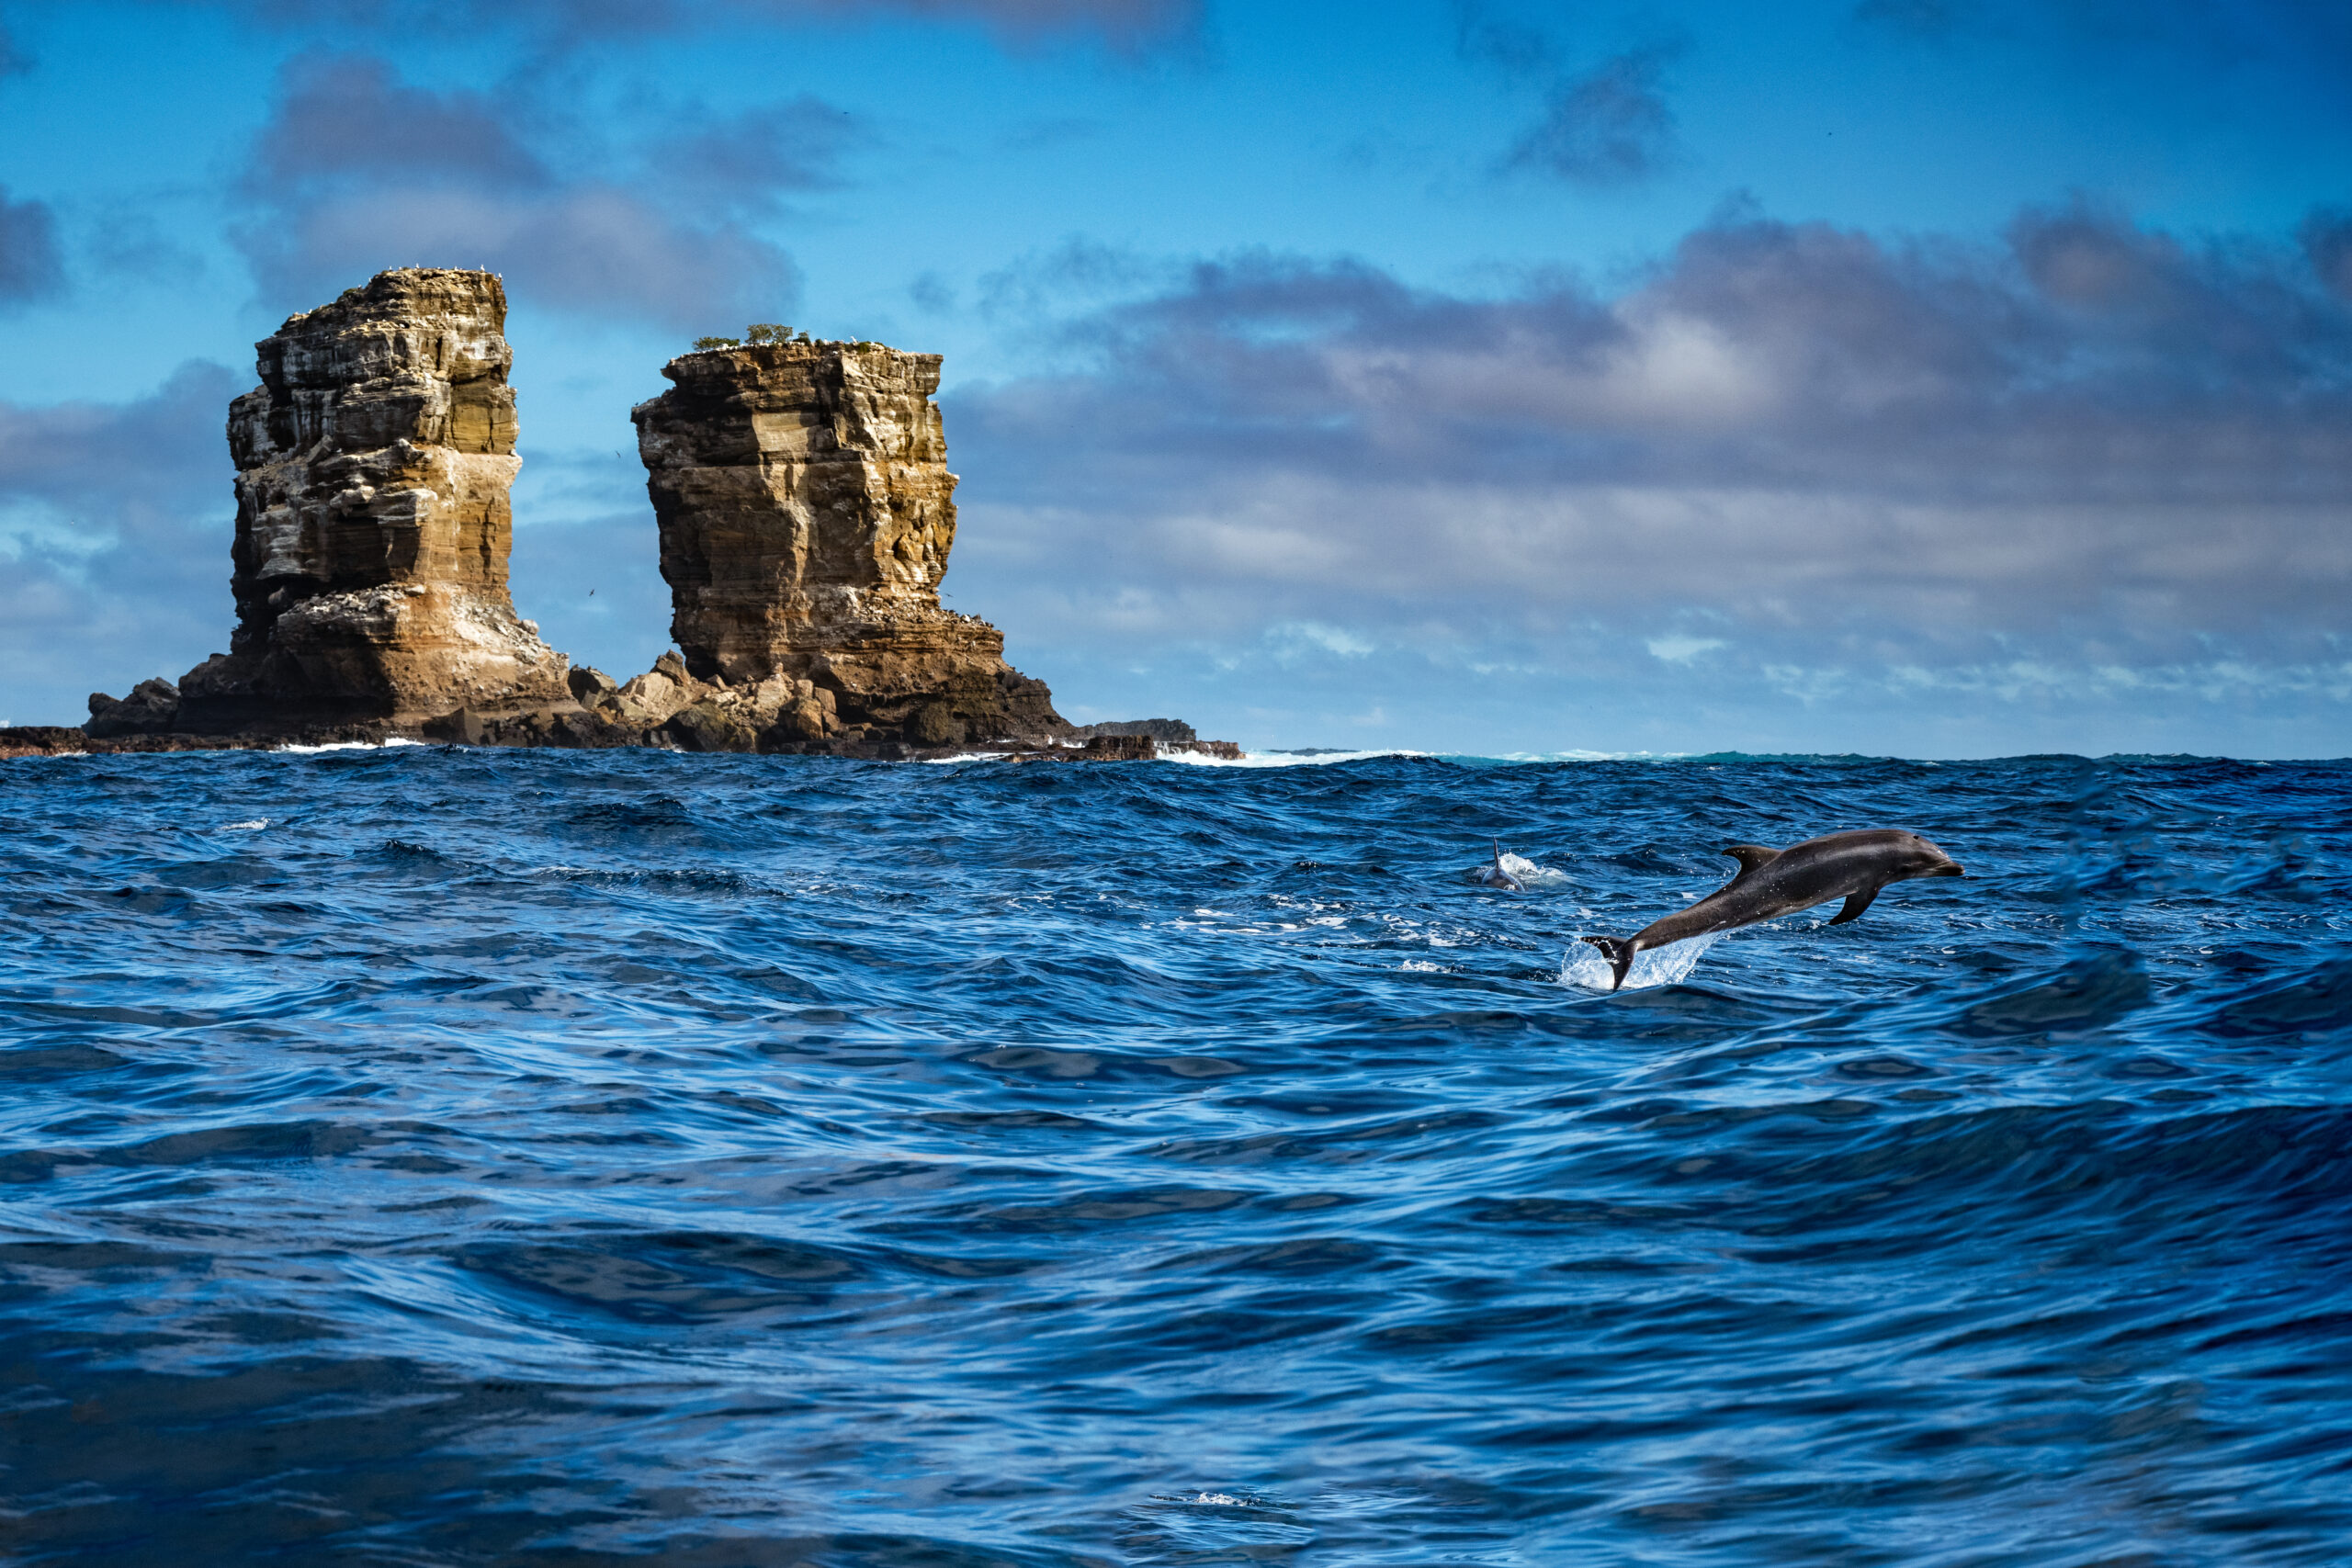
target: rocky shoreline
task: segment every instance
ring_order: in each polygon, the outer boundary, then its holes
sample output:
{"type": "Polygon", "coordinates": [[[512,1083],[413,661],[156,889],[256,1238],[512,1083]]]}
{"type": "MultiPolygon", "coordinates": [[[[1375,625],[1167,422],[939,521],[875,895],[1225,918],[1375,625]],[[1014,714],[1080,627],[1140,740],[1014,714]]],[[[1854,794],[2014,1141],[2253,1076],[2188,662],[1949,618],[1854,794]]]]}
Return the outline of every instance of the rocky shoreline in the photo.
{"type": "Polygon", "coordinates": [[[385,272],[255,344],[261,385],[232,402],[227,427],[237,495],[232,582],[239,618],[229,647],[177,681],[147,680],[122,699],[94,693],[85,726],[0,728],[0,756],[144,752],[415,740],[474,746],[612,748],[903,759],[987,753],[1025,760],[1142,761],[1175,750],[1238,759],[1240,750],[1168,718],[1080,728],[1061,718],[1046,685],[1008,665],[998,628],[939,603],[956,520],[937,391],[941,356],[756,328],[750,344],[711,340],[662,368],[673,388],[633,410],[673,610],[673,649],[627,682],[571,662],[516,612],[508,584],[516,418],[502,282],[486,272],[408,268],[385,272]]]}
{"type": "MultiPolygon", "coordinates": [[[[587,740],[565,738],[577,733],[571,727],[539,729],[535,723],[511,731],[491,727],[470,741],[458,735],[427,735],[421,739],[449,745],[544,747],[576,749],[725,750],[899,761],[993,758],[1013,762],[1080,762],[1147,761],[1183,754],[1238,761],[1247,755],[1237,743],[1219,740],[1161,742],[1149,735],[1086,737],[1071,742],[1004,740],[954,747],[926,748],[888,741],[865,746],[838,745],[820,749],[710,748],[682,744],[675,734],[662,730],[629,732],[587,740]]],[[[271,750],[345,745],[376,745],[420,739],[379,725],[362,724],[281,734],[199,735],[180,731],[96,738],[80,727],[0,727],[0,761],[25,758],[229,750],[271,750]]]]}

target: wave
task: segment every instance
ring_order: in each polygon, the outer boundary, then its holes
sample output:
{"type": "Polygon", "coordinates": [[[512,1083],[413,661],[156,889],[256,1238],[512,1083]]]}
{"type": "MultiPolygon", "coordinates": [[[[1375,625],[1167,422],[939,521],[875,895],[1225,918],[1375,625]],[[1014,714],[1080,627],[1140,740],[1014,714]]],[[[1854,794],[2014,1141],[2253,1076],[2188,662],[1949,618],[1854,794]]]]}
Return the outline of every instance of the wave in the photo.
{"type": "Polygon", "coordinates": [[[1373,750],[1261,753],[1250,777],[1165,767],[922,769],[805,758],[434,750],[288,762],[251,751],[160,765],[130,756],[24,775],[0,849],[6,947],[0,1338],[9,1437],[0,1506],[17,1557],[62,1562],[802,1561],[839,1567],[1204,1562],[1917,1561],[1925,1540],[1950,1561],[2334,1562],[2349,1529],[2341,1467],[2352,1142],[2352,774],[2340,767],[1647,760],[1476,765],[1373,750]],[[1911,824],[1956,850],[1970,877],[1899,887],[1847,927],[1819,911],[1756,928],[1706,975],[1713,937],[1640,953],[1623,998],[1578,932],[1624,934],[1722,881],[1715,847],[1873,822],[1911,824]],[[1468,885],[1498,833],[1525,894],[1468,885]]]}

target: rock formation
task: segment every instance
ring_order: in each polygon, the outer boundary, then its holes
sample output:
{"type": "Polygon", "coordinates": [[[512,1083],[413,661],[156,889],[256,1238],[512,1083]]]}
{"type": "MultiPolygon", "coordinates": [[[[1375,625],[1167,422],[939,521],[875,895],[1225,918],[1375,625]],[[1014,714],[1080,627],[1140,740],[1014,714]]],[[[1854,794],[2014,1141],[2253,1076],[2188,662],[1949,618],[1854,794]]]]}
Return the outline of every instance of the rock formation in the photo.
{"type": "Polygon", "coordinates": [[[1052,761],[1150,759],[1165,749],[1238,757],[1230,742],[1200,742],[1187,724],[1162,718],[1076,729],[1055,713],[1047,687],[1007,666],[998,629],[938,602],[956,522],[936,391],[941,358],[865,343],[763,340],[681,355],[663,369],[674,389],[635,409],[679,648],[625,684],[569,662],[514,614],[507,581],[516,426],[501,281],[486,272],[399,268],[288,321],[256,346],[262,385],[232,403],[228,437],[237,471],[232,583],[239,617],[230,649],[173,682],[149,679],[122,699],[94,693],[85,728],[0,729],[0,756],[168,750],[413,736],[468,744],[814,752],[887,758],[965,746],[1052,761]]]}
{"type": "Polygon", "coordinates": [[[674,388],[632,411],[660,534],[661,569],[673,592],[673,631],[685,674],[700,684],[789,692],[779,697],[775,743],[825,748],[898,740],[926,748],[1068,735],[1046,686],[1004,663],[1002,634],[985,621],[942,608],[938,590],[954,540],[956,512],[936,391],[942,360],[868,343],[802,341],[703,350],[675,358],[662,370],[674,388]]]}
{"type": "MultiPolygon", "coordinates": [[[[239,618],[231,647],[183,678],[173,724],[184,730],[296,729],[370,720],[402,728],[452,710],[511,708],[567,702],[566,660],[514,614],[507,581],[516,425],[501,282],[488,272],[401,268],[382,273],[328,305],[293,318],[256,345],[261,386],[232,402],[227,432],[238,478],[232,583],[239,618]]],[[[152,703],[137,725],[153,730],[152,703]]]]}

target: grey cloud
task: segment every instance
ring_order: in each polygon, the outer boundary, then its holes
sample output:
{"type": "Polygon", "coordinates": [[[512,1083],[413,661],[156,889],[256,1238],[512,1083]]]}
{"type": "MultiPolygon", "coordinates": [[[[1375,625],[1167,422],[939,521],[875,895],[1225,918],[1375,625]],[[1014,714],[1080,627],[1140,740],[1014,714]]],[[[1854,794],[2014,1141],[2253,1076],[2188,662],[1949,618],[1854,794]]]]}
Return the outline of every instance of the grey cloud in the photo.
{"type": "Polygon", "coordinates": [[[837,166],[843,154],[867,139],[867,131],[848,111],[805,93],[796,99],[722,118],[704,117],[656,141],[647,152],[650,175],[707,208],[725,208],[761,212],[774,210],[779,193],[833,189],[842,184],[837,166]]]}
{"type": "Polygon", "coordinates": [[[0,186],[0,308],[34,302],[61,295],[65,289],[64,275],[53,211],[44,203],[33,200],[11,201],[5,186],[0,186]]]}
{"type": "Polygon", "coordinates": [[[1538,84],[1543,93],[1543,113],[1498,160],[1504,173],[1532,173],[1589,187],[1637,183],[1668,168],[1680,157],[1674,114],[1664,91],[1665,72],[1689,47],[1683,39],[1657,39],[1611,54],[1579,71],[1567,66],[1566,51],[1547,29],[1484,0],[1456,0],[1456,50],[1464,59],[1490,67],[1513,85],[1538,84]]]}
{"type": "Polygon", "coordinates": [[[906,290],[908,298],[919,309],[929,314],[941,315],[952,312],[956,309],[956,298],[954,288],[935,271],[925,271],[910,281],[906,290]]]}
{"type": "Polygon", "coordinates": [[[2321,209],[2309,215],[2299,232],[2311,265],[2324,286],[2341,299],[2352,302],[2352,210],[2341,209],[2321,209]]]}
{"type": "Polygon", "coordinates": [[[543,164],[520,143],[490,97],[462,89],[436,92],[403,85],[389,63],[370,56],[309,56],[288,64],[272,117],[257,139],[243,177],[248,187],[276,194],[315,185],[371,177],[405,183],[456,183],[513,191],[545,186],[550,177],[543,164]]]}
{"type": "Polygon", "coordinates": [[[1508,77],[1521,81],[1555,73],[1558,51],[1550,36],[1538,27],[1512,17],[1496,15],[1475,0],[1456,0],[1457,50],[1465,58],[1495,67],[1508,77]]]}
{"type": "Polygon", "coordinates": [[[1784,669],[1953,671],[2028,666],[2082,680],[2092,671],[2330,668],[2346,660],[2341,614],[2352,580],[2352,310],[2317,288],[2291,246],[2252,239],[2197,247],[2078,203],[2019,215],[2006,243],[1885,240],[1826,225],[1732,220],[1694,232],[1634,286],[1611,295],[1555,282],[1486,300],[1411,288],[1374,267],[1254,254],[1194,267],[1181,287],[1096,312],[1072,328],[1069,371],[965,392],[950,412],[968,514],[1003,575],[1090,585],[1055,613],[1145,637],[1238,637],[1279,623],[1420,627],[1467,645],[1508,634],[1557,650],[1582,627],[1653,639],[1699,620],[1726,653],[1784,669]]]}
{"type": "Polygon", "coordinates": [[[2271,61],[2339,75],[2352,62],[2352,9],[2309,0],[1860,0],[1853,13],[1858,21],[1917,39],[1954,39],[1974,37],[2014,48],[2110,53],[2117,51],[2150,51],[2177,58],[2205,78],[2220,68],[2257,61],[2271,61]]]}
{"type": "Polygon", "coordinates": [[[296,309],[307,308],[386,267],[409,265],[481,266],[505,276],[512,294],[533,306],[595,315],[636,316],[687,330],[789,310],[797,301],[801,276],[788,254],[733,222],[701,223],[672,217],[635,191],[582,184],[526,199],[494,193],[376,187],[266,214],[241,227],[237,237],[266,289],[296,309]]]}
{"type": "Polygon", "coordinates": [[[80,722],[84,698],[93,685],[117,693],[153,674],[175,676],[217,649],[234,615],[229,594],[228,522],[232,512],[220,432],[221,409],[246,384],[217,364],[185,366],[153,396],[122,404],[73,403],[34,407],[0,403],[0,649],[10,674],[7,717],[18,723],[80,722]]]}
{"type": "Polygon", "coordinates": [[[1637,50],[1612,57],[1589,72],[1555,85],[1547,96],[1543,118],[1514,144],[1504,159],[1506,168],[1536,172],[1577,184],[1598,186],[1626,184],[1645,179],[1669,165],[1676,158],[1675,118],[1660,87],[1664,70],[1679,51],[1670,46],[1637,50]]]}
{"type": "Polygon", "coordinates": [[[326,27],[367,36],[401,35],[426,28],[522,29],[560,45],[753,23],[770,25],[852,24],[891,17],[978,26],[1012,43],[1030,46],[1061,36],[1091,37],[1121,51],[1134,51],[1194,34],[1201,23],[1202,0],[720,0],[713,5],[686,0],[177,0],[182,5],[224,9],[266,25],[291,28],[326,27]]]}
{"type": "Polygon", "coordinates": [[[788,157],[783,143],[792,126],[823,110],[810,98],[656,137],[631,179],[613,177],[631,161],[573,150],[571,161],[595,163],[597,174],[572,174],[564,167],[564,138],[525,135],[537,107],[526,101],[503,106],[464,89],[438,92],[404,84],[380,61],[346,57],[294,63],[239,184],[246,206],[232,232],[273,302],[301,309],[388,265],[480,265],[501,271],[532,304],[594,314],[636,316],[690,330],[786,312],[797,302],[800,276],[789,255],[745,220],[771,208],[776,188],[804,186],[820,176],[821,150],[788,157]],[[730,188],[728,201],[708,198],[712,181],[730,188]]]}
{"type": "Polygon", "coordinates": [[[136,199],[121,199],[98,205],[88,220],[81,238],[80,253],[89,269],[108,277],[139,279],[176,287],[193,286],[204,276],[205,262],[198,253],[172,236],[153,212],[136,199]]]}
{"type": "Polygon", "coordinates": [[[979,310],[987,316],[1041,315],[1122,295],[1170,277],[1167,266],[1127,251],[1073,235],[1050,251],[1030,254],[978,279],[979,310]]]}
{"type": "Polygon", "coordinates": [[[839,17],[861,17],[881,8],[941,20],[976,22],[1015,39],[1028,40],[1063,33],[1092,33],[1116,45],[1130,47],[1188,34],[1198,28],[1202,15],[1201,0],[744,0],[748,10],[786,19],[812,13],[839,17]]]}

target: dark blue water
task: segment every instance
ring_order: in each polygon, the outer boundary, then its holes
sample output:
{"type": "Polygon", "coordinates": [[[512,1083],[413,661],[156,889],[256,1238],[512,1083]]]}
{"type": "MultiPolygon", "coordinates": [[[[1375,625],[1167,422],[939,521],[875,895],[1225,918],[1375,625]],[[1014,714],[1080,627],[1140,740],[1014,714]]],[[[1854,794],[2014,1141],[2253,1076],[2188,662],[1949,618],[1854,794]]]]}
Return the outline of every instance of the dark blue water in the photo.
{"type": "Polygon", "coordinates": [[[2352,765],[2188,761],[1469,763],[1397,758],[1298,767],[891,765],[784,759],[401,750],[72,759],[1,763],[0,1558],[11,1563],[751,1564],[2313,1564],[2352,1562],[2352,765]],[[1613,998],[1562,978],[1579,931],[1627,933],[1723,879],[1717,846],[1878,824],[1925,831],[1972,874],[1893,887],[1858,924],[1825,930],[1833,905],[1742,932],[1613,998]],[[1535,864],[1523,895],[1483,892],[1466,878],[1492,834],[1535,864]]]}

